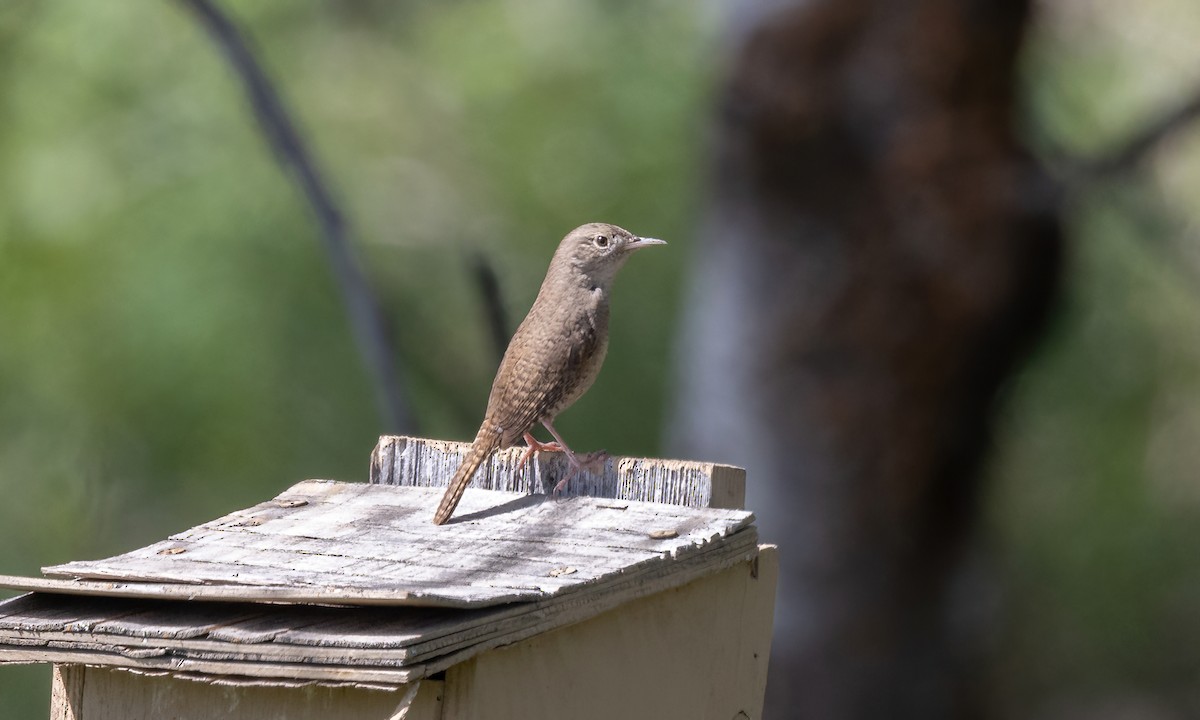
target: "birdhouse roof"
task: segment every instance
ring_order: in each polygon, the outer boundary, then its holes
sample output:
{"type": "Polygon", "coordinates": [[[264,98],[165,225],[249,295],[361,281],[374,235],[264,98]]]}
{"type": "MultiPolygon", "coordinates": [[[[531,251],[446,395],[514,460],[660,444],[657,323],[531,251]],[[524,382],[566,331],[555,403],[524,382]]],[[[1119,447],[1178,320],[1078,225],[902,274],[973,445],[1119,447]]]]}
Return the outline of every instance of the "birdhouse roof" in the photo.
{"type": "Polygon", "coordinates": [[[674,587],[757,556],[757,539],[751,512],[597,497],[554,498],[545,495],[469,489],[453,522],[439,527],[429,522],[441,488],[309,480],[296,484],[277,497],[176,534],[160,542],[118,556],[46,567],[42,578],[0,577],[0,586],[34,592],[0,603],[0,662],[73,662],[204,675],[397,685],[437,672],[482,651],[588,618],[640,597],[674,587]]]}

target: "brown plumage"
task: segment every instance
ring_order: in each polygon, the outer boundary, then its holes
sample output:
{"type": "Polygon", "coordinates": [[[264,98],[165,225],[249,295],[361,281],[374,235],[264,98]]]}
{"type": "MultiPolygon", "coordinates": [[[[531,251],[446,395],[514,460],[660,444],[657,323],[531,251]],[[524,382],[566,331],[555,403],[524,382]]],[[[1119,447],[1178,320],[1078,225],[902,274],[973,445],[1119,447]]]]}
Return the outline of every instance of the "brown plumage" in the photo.
{"type": "Polygon", "coordinates": [[[571,470],[555,489],[561,489],[582,464],[552,426],[557,415],[575,402],[594,382],[605,357],[608,341],[609,294],[615,275],[631,253],[648,245],[665,244],[660,239],[640,238],[615,225],[594,222],[572,230],[559,244],[534,304],[509,343],[491,389],[485,417],[468,454],[449,485],[435,513],[434,524],[443,524],[449,519],[478,468],[496,451],[513,445],[524,436],[530,446],[525,458],[538,449],[563,450],[568,456],[571,470]],[[555,438],[555,443],[538,443],[528,432],[540,421],[555,438]]]}

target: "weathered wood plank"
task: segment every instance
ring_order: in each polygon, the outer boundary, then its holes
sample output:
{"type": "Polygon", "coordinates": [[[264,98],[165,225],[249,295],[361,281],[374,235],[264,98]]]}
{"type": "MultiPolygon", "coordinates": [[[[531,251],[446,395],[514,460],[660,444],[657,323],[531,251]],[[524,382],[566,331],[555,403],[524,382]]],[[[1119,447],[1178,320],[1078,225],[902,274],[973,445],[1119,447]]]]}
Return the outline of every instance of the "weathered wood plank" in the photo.
{"type": "MultiPolygon", "coordinates": [[[[356,588],[319,588],[276,586],[230,585],[202,585],[165,582],[118,582],[0,575],[0,587],[24,591],[57,593],[96,597],[118,597],[147,599],[198,600],[209,602],[250,602],[273,603],[328,604],[379,606],[434,606],[423,602],[421,596],[388,589],[375,591],[356,588]]],[[[456,603],[440,597],[438,607],[470,607],[470,601],[456,603]]],[[[515,595],[501,602],[516,601],[522,599],[515,595]]]]}
{"type": "MultiPolygon", "coordinates": [[[[553,498],[487,490],[468,489],[456,518],[446,526],[434,526],[428,519],[441,494],[440,488],[340,483],[316,480],[299,483],[273,499],[179,533],[159,543],[114,557],[45,568],[54,578],[0,578],[0,585],[66,594],[34,594],[0,603],[0,662],[84,663],[132,670],[260,681],[374,684],[391,687],[425,677],[490,650],[588,619],[633,600],[680,586],[756,556],[757,542],[752,513],[737,510],[590,497],[553,498]],[[319,603],[327,607],[263,604],[319,603]]],[[[688,470],[719,477],[724,470],[715,466],[688,470]]]]}
{"type": "MultiPolygon", "coordinates": [[[[322,587],[318,588],[254,585],[201,585],[161,582],[116,582],[51,578],[34,578],[0,575],[0,586],[20,590],[94,597],[114,597],[190,601],[316,604],[329,605],[469,608],[488,607],[471,598],[456,602],[446,593],[440,593],[432,602],[418,592],[409,593],[387,589],[375,590],[350,587],[322,587]]],[[[490,591],[487,596],[499,605],[511,602],[529,601],[533,593],[523,591],[506,597],[490,591]]],[[[571,567],[563,567],[563,571],[571,571],[571,567]]]]}
{"type": "Polygon", "coordinates": [[[129,612],[119,599],[99,598],[90,602],[84,607],[65,607],[49,601],[43,596],[31,593],[0,602],[0,626],[29,633],[84,630],[95,624],[118,617],[129,612]]]}
{"type": "MultiPolygon", "coordinates": [[[[633,602],[620,602],[620,613],[606,613],[555,631],[539,633],[507,648],[454,663],[445,682],[381,683],[363,691],[353,672],[315,681],[281,675],[241,675],[239,663],[177,663],[175,668],[137,658],[121,658],[136,674],[111,668],[71,666],[63,677],[76,673],[79,682],[55,682],[58,697],[74,696],[79,715],[54,715],[61,720],[134,720],[158,717],[186,717],[196,720],[341,718],[430,720],[445,717],[459,720],[540,717],[602,718],[615,717],[696,718],[759,717],[766,671],[776,570],[775,554],[770,547],[752,561],[736,562],[720,573],[708,573],[669,592],[660,592],[633,602]],[[296,684],[309,682],[332,687],[297,691],[296,684]],[[698,623],[706,629],[702,634],[694,631],[698,623]]],[[[63,650],[63,662],[82,662],[63,650]]]]}
{"type": "Polygon", "coordinates": [[[357,683],[361,682],[401,685],[427,675],[423,667],[404,668],[356,667],[295,663],[281,663],[233,661],[214,661],[163,655],[147,657],[137,657],[96,649],[44,647],[31,649],[25,647],[0,644],[0,661],[12,663],[37,663],[76,664],[181,672],[192,672],[207,675],[253,677],[268,679],[279,678],[357,683]]]}
{"type": "Polygon", "coordinates": [[[82,711],[82,705],[84,685],[84,667],[80,665],[57,665],[53,665],[52,678],[50,720],[85,720],[82,711]]]}
{"type": "MultiPolygon", "coordinates": [[[[702,462],[622,457],[612,457],[599,472],[586,471],[573,478],[568,488],[570,494],[604,498],[658,502],[694,507],[743,509],[745,497],[745,470],[730,466],[702,462]]],[[[466,454],[469,443],[398,436],[381,436],[371,457],[370,483],[422,487],[445,487],[466,454]]],[[[497,452],[474,476],[471,487],[528,494],[547,494],[567,470],[566,456],[561,453],[537,453],[524,471],[516,467],[526,448],[517,447],[497,452]]]]}
{"type": "MultiPolygon", "coordinates": [[[[56,660],[76,663],[85,652],[91,664],[210,672],[256,662],[259,668],[281,671],[297,666],[336,666],[341,681],[380,682],[376,669],[407,669],[409,680],[437,672],[483,651],[587,619],[632,600],[678,586],[755,556],[752,529],[713,550],[715,557],[692,557],[679,562],[676,572],[663,576],[634,575],[599,592],[574,592],[539,602],[472,611],[401,608],[324,608],[285,605],[271,608],[274,617],[250,622],[252,643],[239,642],[243,635],[225,633],[217,609],[235,620],[245,617],[245,606],[203,605],[204,622],[214,628],[203,637],[188,637],[176,631],[157,633],[148,630],[155,613],[166,613],[174,606],[177,617],[164,617],[164,625],[179,627],[196,606],[167,602],[127,601],[142,612],[128,615],[141,621],[124,626],[117,621],[68,632],[27,631],[27,618],[11,613],[0,623],[0,661],[56,660]],[[49,643],[48,648],[32,649],[17,644],[32,633],[49,643]],[[360,633],[346,634],[349,616],[356,616],[360,633]],[[410,613],[417,614],[413,622],[405,622],[410,613]]],[[[44,596],[45,606],[28,611],[59,609],[65,613],[88,606],[88,597],[44,596]]],[[[306,669],[302,675],[286,674],[281,677],[314,678],[306,669]]],[[[274,677],[266,670],[257,677],[274,677]]],[[[328,680],[335,676],[316,675],[328,680]]]]}
{"type": "Polygon", "coordinates": [[[186,613],[180,613],[180,606],[171,602],[138,603],[132,604],[125,602],[132,612],[116,617],[110,617],[85,629],[97,635],[110,634],[138,638],[173,639],[183,640],[209,635],[227,627],[274,615],[275,608],[261,605],[199,604],[188,607],[186,613]]]}
{"type": "MultiPolygon", "coordinates": [[[[356,604],[362,602],[463,607],[536,600],[646,566],[668,567],[672,561],[700,551],[751,524],[754,516],[744,511],[685,507],[656,503],[586,498],[552,499],[469,489],[460,507],[464,515],[446,526],[435,526],[425,517],[437,501],[437,489],[306,481],[263,504],[236,512],[141,549],[103,560],[74,562],[43,569],[49,575],[110,582],[105,594],[124,594],[147,583],[196,585],[185,594],[196,599],[310,600],[356,604]],[[254,586],[250,591],[228,592],[229,586],[254,586]]],[[[0,576],[0,584],[27,589],[36,586],[0,576]]],[[[55,587],[56,591],[97,590],[81,583],[55,587]]]]}

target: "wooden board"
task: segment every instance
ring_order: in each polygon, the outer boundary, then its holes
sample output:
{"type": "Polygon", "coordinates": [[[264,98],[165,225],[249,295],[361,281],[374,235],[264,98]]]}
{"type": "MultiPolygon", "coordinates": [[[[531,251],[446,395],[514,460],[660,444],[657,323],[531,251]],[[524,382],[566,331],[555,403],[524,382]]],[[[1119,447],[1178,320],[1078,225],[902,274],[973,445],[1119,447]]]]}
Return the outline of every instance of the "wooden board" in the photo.
{"type": "Polygon", "coordinates": [[[280,684],[258,685],[193,682],[179,674],[145,674],[117,669],[67,665],[54,667],[51,720],[158,720],[164,717],[184,720],[379,720],[436,720],[442,717],[442,682],[425,680],[416,685],[372,689],[353,686],[295,687],[280,684]]]}
{"type": "MultiPolygon", "coordinates": [[[[569,494],[603,498],[658,502],[694,507],[742,509],[745,501],[745,473],[743,469],[714,463],[625,457],[610,457],[597,471],[586,470],[572,479],[567,489],[569,494]]],[[[405,436],[381,436],[371,458],[370,483],[416,487],[445,487],[467,453],[470,443],[424,439],[405,436]]],[[[525,469],[517,468],[526,447],[520,446],[498,452],[477,471],[470,487],[526,494],[548,494],[567,470],[565,454],[552,452],[537,453],[525,469]]]]}
{"type": "MultiPolygon", "coordinates": [[[[310,688],[302,677],[270,676],[276,666],[254,667],[255,676],[225,674],[245,669],[237,664],[176,662],[176,670],[160,659],[159,667],[84,667],[93,660],[75,650],[56,649],[52,720],[134,720],[167,717],[207,720],[247,718],[444,718],[494,720],[537,717],[585,720],[615,717],[649,717],[680,720],[760,717],[770,646],[771,619],[778,565],[774,548],[766,546],[756,556],[672,589],[622,604],[619,609],[455,663],[440,680],[389,684],[358,683],[347,674],[310,688]]],[[[386,611],[405,614],[412,609],[394,608],[386,611]]]]}
{"type": "Polygon", "coordinates": [[[442,681],[425,680],[388,688],[330,683],[331,687],[298,687],[296,681],[251,679],[186,672],[126,671],[77,665],[55,666],[52,720],[146,720],[169,717],[191,720],[287,719],[316,718],[503,720],[510,718],[567,718],[589,720],[617,717],[651,717],[666,720],[718,720],[760,717],[770,646],[771,619],[778,565],[774,548],[766,547],[754,559],[738,563],[677,588],[622,605],[620,609],[480,655],[447,670],[442,681]]]}
{"type": "Polygon", "coordinates": [[[139,550],[100,560],[72,562],[42,569],[48,575],[70,581],[53,581],[0,577],[0,585],[20,589],[112,595],[167,595],[202,600],[290,601],[353,604],[416,605],[465,608],[544,599],[572,589],[604,584],[632,572],[670,573],[673,563],[709,550],[754,521],[751,512],[581,497],[562,498],[468,489],[454,521],[439,527],[429,521],[441,493],[437,488],[401,487],[312,480],[297,484],[274,499],[196,527],[139,550]]]}
{"type": "Polygon", "coordinates": [[[442,489],[311,480],[297,484],[274,499],[187,530],[153,545],[114,557],[44,568],[47,578],[0,577],[0,585],[38,592],[0,603],[0,662],[45,662],[101,666],[141,672],[270,684],[307,683],[393,688],[425,678],[489,651],[590,619],[631,602],[702,579],[758,556],[753,514],[739,510],[592,497],[555,497],[469,488],[453,521],[440,527],[429,521],[442,489]]]}
{"type": "Polygon", "coordinates": [[[765,547],[754,561],[737,565],[684,586],[626,604],[619,610],[479,656],[446,671],[445,717],[460,720],[523,720],[527,718],[570,718],[574,720],[607,720],[611,718],[653,718],[657,720],[719,720],[761,718],[767,670],[778,563],[774,547],[765,547]]]}
{"type": "Polygon", "coordinates": [[[471,610],[401,607],[328,607],[211,603],[200,604],[120,598],[96,598],[36,593],[0,602],[0,662],[86,662],[97,665],[259,677],[305,678],[313,681],[391,683],[407,682],[436,673],[481,652],[590,618],[636,599],[688,583],[757,556],[753,529],[746,529],[710,553],[681,560],[668,575],[634,573],[604,587],[561,594],[541,601],[471,610]]]}

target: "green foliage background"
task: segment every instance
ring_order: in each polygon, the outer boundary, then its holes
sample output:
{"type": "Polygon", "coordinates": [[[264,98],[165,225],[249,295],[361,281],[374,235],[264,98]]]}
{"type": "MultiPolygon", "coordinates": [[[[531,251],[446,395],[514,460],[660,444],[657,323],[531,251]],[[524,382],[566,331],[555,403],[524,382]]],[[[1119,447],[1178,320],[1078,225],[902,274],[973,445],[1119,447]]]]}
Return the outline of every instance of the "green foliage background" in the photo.
{"type": "MultiPolygon", "coordinates": [[[[306,476],[362,481],[380,422],[309,212],[272,158],[222,57],[180,3],[5,0],[0,12],[0,573],[35,574],[41,565],[120,552],[265,498],[306,476]]],[[[496,362],[467,261],[478,250],[496,265],[513,322],[528,308],[557,238],[578,223],[599,218],[672,241],[667,251],[645,254],[623,272],[615,299],[612,351],[597,387],[561,423],[577,444],[629,454],[658,453],[680,283],[703,190],[709,99],[725,55],[719,11],[682,0],[658,3],[434,2],[230,0],[227,5],[255,42],[348,212],[367,271],[390,314],[420,433],[465,439],[474,432],[496,362]]],[[[1195,667],[1200,666],[1200,523],[1200,338],[1200,265],[1194,235],[1199,135],[1189,131],[1162,150],[1135,183],[1112,183],[1073,191],[1068,218],[1075,250],[1063,308],[1036,362],[1013,383],[994,466],[986,529],[1005,618],[996,629],[993,693],[1014,717],[1107,701],[1195,708],[1195,667]]],[[[1135,6],[1092,0],[1046,7],[1026,62],[1029,138],[1036,148],[1086,155],[1110,146],[1177,101],[1200,77],[1200,11],[1186,0],[1155,0],[1135,6]]],[[[49,672],[44,668],[2,668],[0,674],[2,718],[45,717],[49,672]]]]}

